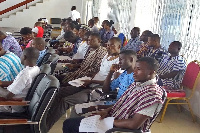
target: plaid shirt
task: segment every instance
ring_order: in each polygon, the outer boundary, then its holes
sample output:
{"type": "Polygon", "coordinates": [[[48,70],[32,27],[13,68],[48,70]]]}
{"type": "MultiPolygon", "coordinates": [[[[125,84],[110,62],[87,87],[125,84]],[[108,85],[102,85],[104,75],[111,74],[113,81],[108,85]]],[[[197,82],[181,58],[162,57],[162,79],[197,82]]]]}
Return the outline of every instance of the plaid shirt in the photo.
{"type": "Polygon", "coordinates": [[[77,70],[73,72],[69,73],[67,73],[65,77],[62,81],[62,83],[67,83],[67,82],[81,77],[88,76],[92,74],[94,74],[94,75],[100,70],[100,66],[103,58],[106,54],[107,52],[106,48],[105,48],[101,46],[99,48],[94,51],[89,50],[89,51],[85,57],[85,60],[81,63],[81,67],[77,70]]]}
{"type": "MultiPolygon", "coordinates": [[[[110,112],[110,116],[115,117],[115,119],[128,119],[133,117],[134,115],[142,110],[144,110],[149,107],[156,103],[160,103],[163,104],[164,102],[163,96],[164,90],[157,85],[156,83],[156,79],[152,79],[143,83],[137,82],[135,82],[132,84],[130,86],[124,93],[121,97],[112,108],[110,112]]],[[[153,122],[159,113],[155,107],[155,112],[153,116],[154,117],[149,117],[144,123],[141,128],[142,131],[148,131],[153,122]]]]}
{"type": "Polygon", "coordinates": [[[139,51],[140,47],[141,43],[142,45],[142,40],[141,42],[139,37],[134,38],[136,39],[130,39],[126,45],[121,49],[124,50],[132,50],[136,52],[139,51]]]}
{"type": "Polygon", "coordinates": [[[149,47],[148,51],[144,54],[145,56],[154,58],[155,59],[160,63],[160,62],[165,55],[167,55],[167,53],[163,50],[165,49],[159,48],[154,51],[153,47],[149,47]]]}
{"type": "Polygon", "coordinates": [[[186,64],[184,58],[181,56],[177,56],[173,57],[169,56],[166,56],[161,60],[158,71],[158,75],[162,75],[170,73],[173,71],[178,71],[178,74],[173,78],[161,79],[163,86],[168,86],[176,89],[180,88],[180,85],[182,81],[186,68],[186,64]]]}

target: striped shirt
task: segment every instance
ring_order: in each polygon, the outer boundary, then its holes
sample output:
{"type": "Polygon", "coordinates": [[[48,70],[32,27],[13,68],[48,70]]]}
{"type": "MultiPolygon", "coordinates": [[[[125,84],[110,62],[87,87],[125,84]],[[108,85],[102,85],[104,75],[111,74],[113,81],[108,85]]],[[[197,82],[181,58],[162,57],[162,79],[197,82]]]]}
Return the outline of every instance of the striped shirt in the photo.
{"type": "Polygon", "coordinates": [[[5,81],[11,81],[15,79],[15,78],[18,74],[23,68],[23,65],[22,65],[19,57],[13,53],[8,51],[7,50],[6,54],[0,57],[0,80],[5,81]]]}
{"type": "Polygon", "coordinates": [[[165,51],[163,50],[165,49],[159,48],[154,51],[153,47],[149,47],[148,51],[144,54],[145,56],[154,58],[155,59],[160,63],[161,59],[165,56],[167,55],[165,51]]]}
{"type": "Polygon", "coordinates": [[[86,76],[89,76],[93,74],[95,75],[100,69],[100,67],[102,60],[106,54],[107,52],[106,48],[105,48],[101,46],[97,49],[93,51],[91,50],[89,50],[89,51],[85,57],[85,58],[81,64],[79,69],[73,72],[69,73],[67,73],[65,77],[62,81],[62,83],[67,83],[69,81],[79,78],[86,76]]]}
{"type": "Polygon", "coordinates": [[[163,86],[169,86],[171,89],[171,87],[175,89],[180,88],[180,85],[182,81],[183,77],[185,73],[186,67],[186,63],[183,57],[181,56],[177,56],[173,57],[169,56],[165,56],[161,61],[157,72],[159,74],[157,75],[162,75],[170,73],[174,71],[178,71],[178,74],[173,78],[161,79],[163,86]]]}
{"type": "MultiPolygon", "coordinates": [[[[130,86],[124,93],[121,97],[112,108],[110,112],[110,116],[115,117],[115,119],[127,119],[132,118],[135,114],[140,112],[154,105],[156,104],[154,103],[159,103],[163,104],[165,99],[163,96],[164,90],[156,84],[156,79],[152,79],[143,83],[137,82],[135,82],[132,84],[130,86]]],[[[147,132],[150,128],[150,127],[157,116],[159,114],[160,110],[159,109],[158,111],[156,106],[154,109],[154,113],[153,117],[149,117],[140,128],[143,132],[147,132]]]]}

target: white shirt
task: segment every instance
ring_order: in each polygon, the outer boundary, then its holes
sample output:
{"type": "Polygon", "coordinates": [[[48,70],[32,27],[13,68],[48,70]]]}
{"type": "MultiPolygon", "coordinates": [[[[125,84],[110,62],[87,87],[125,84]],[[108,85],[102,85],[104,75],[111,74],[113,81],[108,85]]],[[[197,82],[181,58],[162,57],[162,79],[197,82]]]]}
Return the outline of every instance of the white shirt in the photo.
{"type": "Polygon", "coordinates": [[[78,11],[74,10],[72,11],[70,11],[69,16],[69,18],[70,16],[72,20],[75,21],[80,18],[80,13],[78,11]]]}
{"type": "Polygon", "coordinates": [[[109,59],[113,56],[108,56],[108,54],[106,54],[102,60],[100,68],[100,70],[95,76],[92,80],[104,81],[106,78],[109,72],[112,65],[113,64],[119,64],[119,57],[113,60],[109,61],[109,59]]]}
{"type": "Polygon", "coordinates": [[[89,47],[89,46],[86,41],[82,41],[79,46],[77,52],[73,57],[73,59],[86,59],[84,58],[87,51],[89,47]]]}

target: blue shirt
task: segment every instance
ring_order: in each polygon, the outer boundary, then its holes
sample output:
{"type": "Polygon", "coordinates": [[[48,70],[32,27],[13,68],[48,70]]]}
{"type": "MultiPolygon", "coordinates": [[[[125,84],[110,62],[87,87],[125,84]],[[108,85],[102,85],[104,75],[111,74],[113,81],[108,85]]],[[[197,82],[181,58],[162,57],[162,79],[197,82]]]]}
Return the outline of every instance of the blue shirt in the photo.
{"type": "Polygon", "coordinates": [[[109,30],[107,33],[105,29],[100,29],[99,33],[101,37],[102,43],[107,43],[114,35],[114,30],[113,32],[110,28],[110,32],[109,30]]]}
{"type": "Polygon", "coordinates": [[[74,47],[72,52],[74,56],[75,53],[76,55],[80,42],[81,44],[82,40],[81,38],[77,38],[75,44],[74,42],[74,47]]]}
{"type": "Polygon", "coordinates": [[[127,74],[127,71],[124,71],[118,78],[113,80],[110,85],[111,90],[113,91],[117,89],[118,88],[119,88],[118,91],[117,97],[115,101],[109,101],[105,102],[106,105],[110,105],[115,103],[122,95],[127,89],[134,81],[133,74],[133,72],[129,74],[127,74]]]}
{"type": "Polygon", "coordinates": [[[8,51],[7,50],[6,54],[0,57],[0,80],[3,81],[13,81],[18,74],[23,68],[23,64],[22,66],[21,61],[19,57],[13,53],[8,51]]]}

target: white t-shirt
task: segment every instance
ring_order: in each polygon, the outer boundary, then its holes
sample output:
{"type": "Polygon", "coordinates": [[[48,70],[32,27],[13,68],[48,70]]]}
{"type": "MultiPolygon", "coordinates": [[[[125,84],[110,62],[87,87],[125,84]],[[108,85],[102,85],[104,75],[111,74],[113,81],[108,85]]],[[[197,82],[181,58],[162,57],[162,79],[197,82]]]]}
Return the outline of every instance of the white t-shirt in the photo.
{"type": "Polygon", "coordinates": [[[109,59],[113,56],[108,56],[108,54],[106,54],[102,60],[100,68],[100,70],[95,76],[93,79],[93,80],[104,81],[106,78],[109,72],[112,65],[113,64],[119,64],[119,57],[113,60],[109,61],[109,59]]]}
{"type": "Polygon", "coordinates": [[[69,18],[70,16],[72,20],[75,21],[80,18],[80,13],[78,11],[74,10],[72,11],[70,11],[69,16],[69,18]]]}
{"type": "Polygon", "coordinates": [[[73,59],[84,59],[84,57],[89,47],[89,46],[86,41],[82,41],[79,46],[77,52],[73,57],[73,59]]]}

